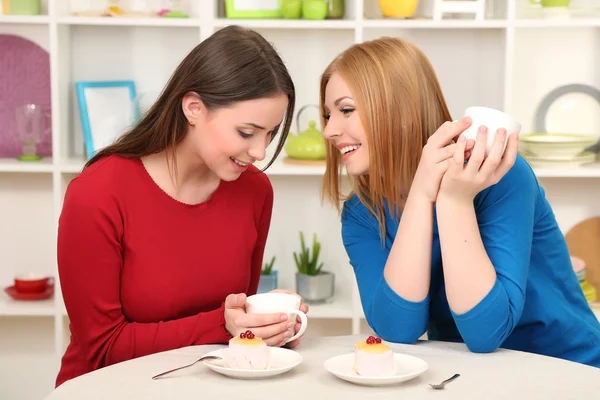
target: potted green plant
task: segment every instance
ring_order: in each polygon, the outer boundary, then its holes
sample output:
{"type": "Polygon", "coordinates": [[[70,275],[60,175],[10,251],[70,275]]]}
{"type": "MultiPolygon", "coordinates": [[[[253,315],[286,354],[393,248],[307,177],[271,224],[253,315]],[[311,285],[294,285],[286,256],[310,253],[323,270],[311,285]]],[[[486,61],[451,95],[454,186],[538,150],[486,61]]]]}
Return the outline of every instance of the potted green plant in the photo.
{"type": "Polygon", "coordinates": [[[271,260],[265,263],[262,269],[258,288],[257,293],[265,293],[277,289],[278,283],[278,271],[273,269],[274,263],[276,258],[274,255],[271,260]]]}
{"type": "Polygon", "coordinates": [[[293,252],[295,262],[297,267],[296,277],[296,292],[307,302],[318,303],[323,302],[334,296],[334,281],[335,275],[330,272],[322,270],[324,264],[318,261],[321,249],[321,245],[317,240],[316,234],[313,234],[312,252],[305,244],[304,235],[300,232],[301,249],[299,253],[293,252]]]}

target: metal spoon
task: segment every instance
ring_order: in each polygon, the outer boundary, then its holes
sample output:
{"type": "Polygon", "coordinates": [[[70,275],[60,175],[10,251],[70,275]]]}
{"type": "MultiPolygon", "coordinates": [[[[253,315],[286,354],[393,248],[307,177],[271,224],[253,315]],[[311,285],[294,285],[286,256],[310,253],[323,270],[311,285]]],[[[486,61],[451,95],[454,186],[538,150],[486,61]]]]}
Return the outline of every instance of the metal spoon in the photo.
{"type": "Polygon", "coordinates": [[[454,380],[460,376],[460,374],[456,374],[454,375],[446,380],[445,380],[439,384],[430,384],[431,387],[435,389],[443,389],[447,383],[448,383],[454,380]]]}
{"type": "Polygon", "coordinates": [[[190,364],[172,369],[154,376],[152,378],[153,380],[179,370],[190,367],[201,361],[209,360],[214,359],[222,359],[221,357],[215,356],[204,356],[190,364]]]}

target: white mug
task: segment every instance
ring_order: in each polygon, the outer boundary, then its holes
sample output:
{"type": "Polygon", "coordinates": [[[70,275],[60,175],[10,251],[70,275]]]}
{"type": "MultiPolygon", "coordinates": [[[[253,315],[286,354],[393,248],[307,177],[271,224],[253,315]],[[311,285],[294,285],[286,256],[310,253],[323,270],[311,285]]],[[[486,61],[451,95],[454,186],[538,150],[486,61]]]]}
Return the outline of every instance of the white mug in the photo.
{"type": "Polygon", "coordinates": [[[476,140],[478,130],[481,125],[486,126],[488,129],[485,156],[487,157],[492,147],[497,130],[501,128],[505,129],[507,133],[504,144],[503,151],[505,151],[508,141],[509,136],[514,133],[518,134],[521,130],[521,124],[504,112],[490,108],[484,107],[468,107],[463,115],[472,118],[472,123],[470,127],[463,131],[461,135],[468,139],[476,140]]]}
{"type": "Polygon", "coordinates": [[[290,329],[293,336],[286,340],[287,343],[292,341],[303,335],[307,327],[307,318],[305,313],[299,310],[301,303],[301,298],[296,295],[285,293],[274,293],[264,293],[253,295],[248,297],[245,305],[246,313],[251,314],[288,313],[288,320],[296,321],[296,315],[300,317],[301,321],[301,327],[298,333],[294,335],[294,331],[295,323],[290,329]]]}

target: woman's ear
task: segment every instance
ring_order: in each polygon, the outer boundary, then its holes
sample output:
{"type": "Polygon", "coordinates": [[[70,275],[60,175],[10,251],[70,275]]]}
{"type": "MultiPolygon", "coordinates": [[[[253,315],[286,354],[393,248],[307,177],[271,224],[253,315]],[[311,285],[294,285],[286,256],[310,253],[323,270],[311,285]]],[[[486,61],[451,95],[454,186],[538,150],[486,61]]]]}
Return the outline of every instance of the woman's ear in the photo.
{"type": "Polygon", "coordinates": [[[197,94],[193,92],[188,92],[184,97],[182,101],[182,108],[185,115],[190,125],[196,125],[198,120],[203,114],[206,110],[200,98],[197,94]]]}

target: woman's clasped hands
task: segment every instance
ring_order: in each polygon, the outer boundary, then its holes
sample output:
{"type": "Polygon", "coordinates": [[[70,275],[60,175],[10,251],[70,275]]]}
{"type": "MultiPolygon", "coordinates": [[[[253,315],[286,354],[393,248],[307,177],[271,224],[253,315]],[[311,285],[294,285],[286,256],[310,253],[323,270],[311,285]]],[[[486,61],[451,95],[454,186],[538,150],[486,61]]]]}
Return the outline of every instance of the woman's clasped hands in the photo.
{"type": "Polygon", "coordinates": [[[488,130],[485,126],[479,128],[476,140],[467,139],[460,134],[472,125],[471,118],[465,117],[455,122],[445,122],[428,140],[423,149],[421,157],[411,188],[411,194],[433,204],[439,195],[470,201],[482,190],[498,182],[510,169],[514,164],[518,150],[518,134],[510,135],[505,151],[504,142],[507,134],[504,129],[499,129],[496,133],[493,144],[488,156],[485,156],[488,130]]]}
{"type": "Polygon", "coordinates": [[[479,126],[474,146],[470,152],[470,157],[464,157],[467,151],[467,141],[464,136],[460,136],[453,156],[441,182],[438,196],[471,203],[478,193],[490,186],[497,184],[515,163],[518,151],[518,133],[509,134],[506,149],[504,145],[508,132],[503,128],[498,129],[495,133],[489,153],[486,157],[486,146],[489,132],[487,127],[479,126]]]}
{"type": "MultiPolygon", "coordinates": [[[[295,348],[300,342],[302,336],[288,343],[285,342],[292,336],[290,328],[294,327],[295,334],[300,330],[301,326],[299,321],[288,320],[288,313],[256,314],[246,314],[245,307],[247,296],[243,293],[228,295],[225,301],[225,328],[232,336],[236,336],[247,330],[251,330],[255,336],[262,338],[265,343],[269,346],[280,347],[284,345],[289,348],[295,348]]],[[[302,302],[300,306],[300,311],[308,314],[308,305],[302,302]]],[[[277,292],[297,295],[295,292],[279,289],[271,292],[277,292]]]]}
{"type": "MultiPolygon", "coordinates": [[[[470,126],[470,120],[463,119],[456,122],[446,122],[432,135],[428,139],[426,144],[423,148],[421,157],[410,190],[411,195],[428,202],[432,204],[436,201],[442,178],[448,169],[453,158],[458,149],[458,145],[455,141],[462,132],[470,126]]],[[[474,140],[468,140],[463,147],[463,153],[467,158],[474,145],[474,140]]]]}

